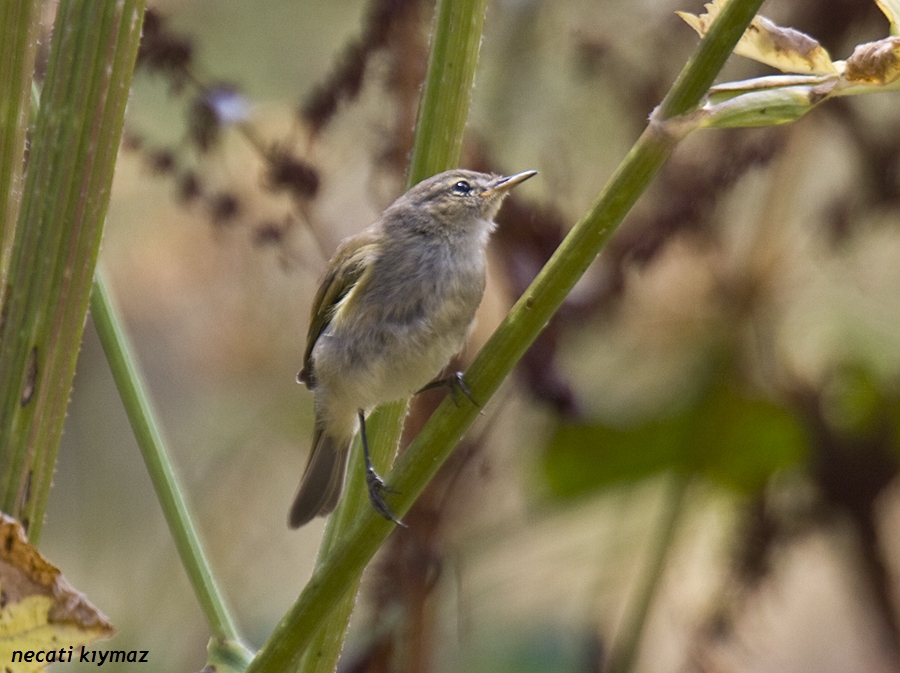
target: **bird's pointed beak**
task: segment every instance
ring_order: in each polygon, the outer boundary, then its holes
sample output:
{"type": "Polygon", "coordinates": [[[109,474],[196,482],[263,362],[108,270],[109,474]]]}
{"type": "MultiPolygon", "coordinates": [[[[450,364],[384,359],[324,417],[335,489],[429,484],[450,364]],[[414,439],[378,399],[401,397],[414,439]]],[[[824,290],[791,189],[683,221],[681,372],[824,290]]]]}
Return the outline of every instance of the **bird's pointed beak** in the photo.
{"type": "Polygon", "coordinates": [[[537,174],[537,170],[531,170],[506,177],[500,178],[487,190],[482,193],[482,197],[490,197],[499,194],[504,194],[514,187],[537,174]]]}

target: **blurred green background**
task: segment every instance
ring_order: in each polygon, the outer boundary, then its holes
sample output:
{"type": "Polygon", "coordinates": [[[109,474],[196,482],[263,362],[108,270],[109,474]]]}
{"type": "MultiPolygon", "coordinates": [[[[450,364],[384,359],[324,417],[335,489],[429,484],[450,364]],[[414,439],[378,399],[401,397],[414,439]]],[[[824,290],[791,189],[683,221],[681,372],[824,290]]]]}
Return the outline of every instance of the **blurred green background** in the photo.
{"type": "MultiPolygon", "coordinates": [[[[489,405],[452,462],[367,574],[344,657],[345,670],[506,672],[631,670],[640,671],[890,671],[898,667],[897,581],[900,546],[896,481],[900,409],[900,136],[895,93],[827,104],[788,128],[703,132],[686,140],[520,368],[489,405]]],[[[417,68],[421,68],[432,7],[425,2],[195,1],[151,3],[168,30],[191,44],[190,83],[138,70],[101,255],[133,340],[210,559],[249,645],[258,648],[311,574],[323,522],[289,532],[286,517],[311,436],[311,395],[293,380],[301,364],[309,305],[326,258],[341,238],[368,225],[401,190],[404,142],[414,119],[417,68]],[[278,142],[317,170],[319,190],[304,201],[273,193],[261,154],[236,127],[223,128],[214,145],[200,153],[186,121],[205,91],[221,82],[234,86],[249,106],[245,129],[266,146],[278,142]],[[377,11],[407,13],[366,63],[361,90],[316,134],[295,111],[341,62],[377,11]],[[183,198],[188,174],[203,184],[200,197],[183,198]],[[224,197],[236,206],[226,217],[216,208],[224,197]]],[[[698,41],[673,11],[702,12],[700,3],[563,0],[500,0],[490,5],[463,164],[498,171],[540,170],[506,205],[493,248],[489,289],[466,358],[471,358],[568,228],[585,212],[698,41]]],[[[109,648],[150,650],[150,671],[200,670],[208,634],[168,534],[96,337],[87,327],[41,549],[120,629],[109,648]]],[[[848,56],[856,43],[886,36],[888,24],[872,2],[802,0],[763,7],[768,16],[819,38],[836,59],[848,56]]],[[[763,67],[733,57],[721,80],[769,74],[763,67]]],[[[426,412],[427,398],[411,412],[414,425],[426,412]]]]}

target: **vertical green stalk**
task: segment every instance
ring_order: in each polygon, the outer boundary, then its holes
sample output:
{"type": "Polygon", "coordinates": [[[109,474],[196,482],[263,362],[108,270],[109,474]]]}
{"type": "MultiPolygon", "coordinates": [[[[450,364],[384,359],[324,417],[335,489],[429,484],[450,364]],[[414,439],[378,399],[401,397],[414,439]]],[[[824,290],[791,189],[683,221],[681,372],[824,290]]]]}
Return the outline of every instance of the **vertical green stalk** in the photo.
{"type": "MultiPolygon", "coordinates": [[[[663,123],[673,111],[690,110],[698,104],[705,91],[701,85],[711,81],[733,49],[736,42],[763,0],[730,0],[701,44],[696,56],[688,62],[661,109],[605,187],[589,212],[581,219],[482,350],[465,376],[476,400],[486,401],[523,355],[674,149],[677,141],[663,123]]],[[[296,653],[310,646],[318,626],[332,614],[336,597],[354,590],[360,573],[395,526],[367,508],[355,519],[351,529],[337,541],[324,561],[318,564],[306,588],[250,666],[253,673],[281,671],[291,662],[296,653]]],[[[445,400],[407,450],[401,455],[389,477],[390,485],[398,491],[390,503],[402,517],[442,464],[480,410],[474,405],[445,400]]]]}
{"type": "Polygon", "coordinates": [[[29,537],[37,541],[51,482],[81,338],[139,40],[144,8],[144,0],[64,0],[59,4],[40,109],[31,143],[21,207],[14,239],[0,321],[0,489],[0,509],[19,517],[29,528],[29,537]]]}
{"type": "Polygon", "coordinates": [[[0,4],[0,301],[1,305],[16,222],[21,201],[24,166],[25,142],[28,124],[32,77],[40,22],[41,0],[6,0],[0,4]]]}
{"type": "Polygon", "coordinates": [[[469,109],[488,0],[439,0],[436,9],[428,67],[417,119],[415,139],[407,175],[407,188],[433,175],[458,166],[469,109]]]}
{"type": "MultiPolygon", "coordinates": [[[[362,571],[348,583],[343,596],[335,596],[336,605],[332,613],[320,626],[310,644],[303,653],[296,670],[308,673],[335,670],[342,650],[354,606],[362,571]]],[[[357,435],[352,448],[345,492],[339,506],[329,519],[317,558],[317,566],[325,560],[341,540],[361,512],[371,509],[368,494],[360,442],[357,435]]],[[[373,450],[373,462],[379,473],[385,473],[389,469],[402,428],[405,417],[406,403],[402,403],[384,406],[371,415],[367,422],[367,435],[373,450]]]]}

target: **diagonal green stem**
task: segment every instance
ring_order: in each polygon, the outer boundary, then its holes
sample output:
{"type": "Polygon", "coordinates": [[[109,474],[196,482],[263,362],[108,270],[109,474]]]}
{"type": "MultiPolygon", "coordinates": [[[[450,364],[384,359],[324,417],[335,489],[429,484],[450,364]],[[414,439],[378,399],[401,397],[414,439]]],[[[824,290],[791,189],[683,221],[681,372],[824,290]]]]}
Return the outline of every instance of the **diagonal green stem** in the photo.
{"type": "Polygon", "coordinates": [[[145,391],[146,387],[136,363],[130,343],[123,329],[119,315],[109,295],[102,272],[98,268],[91,297],[91,315],[108,361],[121,398],[182,562],[214,637],[223,641],[239,641],[236,629],[212,574],[176,479],[154,412],[145,391]]]}
{"type": "MultiPolygon", "coordinates": [[[[583,219],[577,224],[477,357],[465,377],[476,399],[487,401],[562,303],[564,299],[669,156],[677,141],[659,121],[653,122],[641,136],[583,219]]],[[[351,591],[363,569],[395,526],[366,508],[317,569],[296,603],[286,614],[249,669],[255,673],[282,671],[296,653],[309,646],[317,628],[330,614],[336,597],[351,591]]],[[[410,447],[401,455],[388,480],[398,494],[390,502],[398,514],[403,515],[432,478],[480,410],[470,403],[457,407],[451,400],[445,400],[410,447]]],[[[704,92],[703,82],[711,82],[763,0],[732,0],[725,8],[670,92],[656,120],[667,120],[672,113],[688,111],[698,104],[704,92]]]]}
{"type": "Polygon", "coordinates": [[[715,20],[692,56],[684,67],[670,90],[659,107],[659,118],[665,120],[687,113],[695,108],[712,85],[722,66],[762,4],[762,0],[751,0],[745,1],[731,0],[722,11],[721,15],[715,20]]]}
{"type": "MultiPolygon", "coordinates": [[[[538,335],[672,152],[679,139],[667,132],[665,111],[660,109],[613,175],[591,209],[575,226],[479,354],[465,375],[476,400],[488,400],[538,335]]],[[[399,459],[391,476],[391,483],[402,495],[391,501],[398,512],[404,512],[425,486],[480,411],[473,405],[457,406],[446,400],[436,411],[411,446],[399,459]]],[[[711,82],[733,48],[763,0],[732,0],[722,12],[665,99],[669,109],[697,106],[705,92],[698,87],[697,82],[711,82]]]]}

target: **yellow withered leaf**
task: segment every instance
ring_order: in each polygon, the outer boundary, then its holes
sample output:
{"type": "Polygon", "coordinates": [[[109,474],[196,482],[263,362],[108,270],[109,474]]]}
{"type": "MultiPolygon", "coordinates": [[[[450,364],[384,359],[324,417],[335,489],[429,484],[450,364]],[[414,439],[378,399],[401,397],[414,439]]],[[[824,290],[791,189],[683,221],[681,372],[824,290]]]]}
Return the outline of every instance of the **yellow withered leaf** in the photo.
{"type": "Polygon", "coordinates": [[[713,0],[713,2],[707,3],[703,6],[707,10],[705,14],[695,15],[688,12],[676,11],[676,14],[681,18],[702,37],[705,36],[713,22],[725,4],[727,0],[713,0]]]}
{"type": "Polygon", "coordinates": [[[0,512],[0,670],[16,673],[41,673],[49,662],[77,660],[79,647],[100,638],[107,638],[113,635],[114,629],[105,616],[67,582],[58,568],[42,557],[28,541],[21,525],[13,518],[0,512]]]}
{"type": "MultiPolygon", "coordinates": [[[[827,51],[813,38],[797,30],[781,27],[762,16],[756,16],[750,24],[735,48],[734,53],[763,63],[787,73],[824,75],[837,74],[837,70],[827,51]]],[[[683,12],[676,13],[703,37],[728,0],[715,0],[705,5],[708,13],[698,16],[683,12]]]]}
{"type": "Polygon", "coordinates": [[[756,16],[739,42],[735,51],[741,55],[764,63],[785,72],[792,73],[821,75],[836,74],[837,70],[827,51],[814,39],[796,29],[780,27],[764,17],[756,16]]]}

